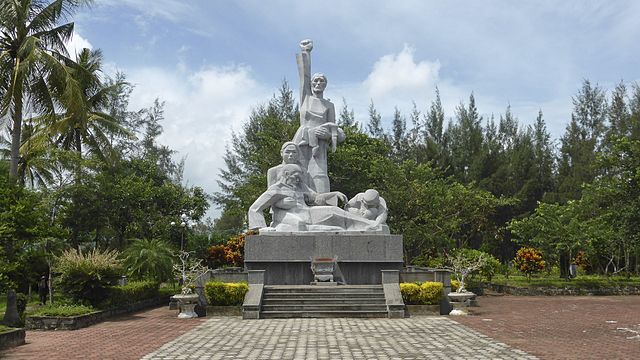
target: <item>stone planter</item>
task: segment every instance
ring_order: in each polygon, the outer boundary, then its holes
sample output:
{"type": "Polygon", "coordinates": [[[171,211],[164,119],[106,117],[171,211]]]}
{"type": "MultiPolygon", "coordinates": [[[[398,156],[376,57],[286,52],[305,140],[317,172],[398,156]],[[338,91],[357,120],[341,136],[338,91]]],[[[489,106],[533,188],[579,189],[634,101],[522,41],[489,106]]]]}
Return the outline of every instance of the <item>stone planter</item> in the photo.
{"type": "Polygon", "coordinates": [[[450,315],[467,315],[467,311],[466,308],[468,308],[472,299],[475,299],[476,295],[475,293],[466,291],[467,292],[454,292],[447,294],[453,308],[449,314],[450,315]]]}
{"type": "Polygon", "coordinates": [[[13,329],[15,330],[5,332],[0,334],[0,350],[6,349],[17,346],[25,344],[25,334],[26,334],[24,329],[13,329]]]}
{"type": "Polygon", "coordinates": [[[179,295],[174,295],[174,299],[178,300],[180,304],[180,309],[182,311],[178,314],[178,318],[182,318],[185,319],[190,318],[194,318],[199,317],[195,311],[195,306],[198,304],[199,296],[198,294],[177,294],[179,295]]]}

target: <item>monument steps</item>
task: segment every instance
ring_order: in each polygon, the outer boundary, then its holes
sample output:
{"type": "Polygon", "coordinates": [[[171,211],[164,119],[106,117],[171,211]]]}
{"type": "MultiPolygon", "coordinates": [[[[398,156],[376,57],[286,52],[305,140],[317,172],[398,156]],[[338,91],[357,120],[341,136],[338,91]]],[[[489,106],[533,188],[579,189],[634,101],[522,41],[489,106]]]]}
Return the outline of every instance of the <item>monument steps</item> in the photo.
{"type": "MultiPolygon", "coordinates": [[[[276,297],[263,301],[264,305],[292,304],[294,305],[301,304],[326,304],[331,300],[326,297],[312,298],[305,297],[285,298],[274,298],[276,297]]],[[[363,298],[337,298],[338,301],[343,304],[356,304],[363,303],[363,298]]],[[[385,298],[365,298],[367,303],[379,305],[380,304],[385,304],[385,298]]]]}
{"type": "Polygon", "coordinates": [[[321,311],[321,312],[329,310],[330,311],[386,311],[386,304],[339,304],[335,304],[305,304],[293,305],[289,304],[285,305],[263,305],[263,311],[321,311]]]}
{"type": "Polygon", "coordinates": [[[267,319],[280,318],[386,318],[388,313],[386,309],[382,311],[281,311],[261,312],[261,318],[267,319]]]}
{"type": "Polygon", "coordinates": [[[260,313],[260,318],[321,318],[354,317],[364,318],[379,317],[387,317],[388,313],[382,285],[348,285],[326,286],[287,286],[277,285],[275,286],[265,286],[262,305],[260,313]]]}

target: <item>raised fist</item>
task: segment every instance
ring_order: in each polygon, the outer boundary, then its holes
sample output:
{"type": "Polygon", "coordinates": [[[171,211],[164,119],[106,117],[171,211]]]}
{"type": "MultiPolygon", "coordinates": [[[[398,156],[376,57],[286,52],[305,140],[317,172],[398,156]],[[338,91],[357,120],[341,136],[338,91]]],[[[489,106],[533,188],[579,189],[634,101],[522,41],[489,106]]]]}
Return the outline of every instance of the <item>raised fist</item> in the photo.
{"type": "Polygon", "coordinates": [[[313,44],[312,40],[308,39],[304,39],[306,40],[302,40],[299,45],[303,52],[310,52],[313,48],[313,44]]]}

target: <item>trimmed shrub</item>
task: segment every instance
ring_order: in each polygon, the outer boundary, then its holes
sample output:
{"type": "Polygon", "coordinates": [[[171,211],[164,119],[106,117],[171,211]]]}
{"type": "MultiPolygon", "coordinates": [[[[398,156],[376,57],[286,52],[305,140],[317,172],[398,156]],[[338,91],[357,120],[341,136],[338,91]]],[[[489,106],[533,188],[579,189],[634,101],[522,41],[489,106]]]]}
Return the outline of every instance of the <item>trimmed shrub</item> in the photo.
{"type": "Polygon", "coordinates": [[[452,292],[456,292],[458,290],[460,286],[460,282],[457,280],[451,280],[451,290],[452,292]]]}
{"type": "Polygon", "coordinates": [[[130,281],[127,285],[121,286],[114,286],[109,289],[109,297],[100,307],[116,307],[150,299],[156,298],[160,296],[159,287],[159,283],[152,281],[130,281]]]}
{"type": "Polygon", "coordinates": [[[50,304],[40,307],[28,315],[33,316],[47,316],[66,317],[70,317],[88,314],[98,311],[91,306],[78,305],[56,304],[50,304]]]}
{"type": "Polygon", "coordinates": [[[403,300],[405,304],[418,304],[420,301],[420,285],[413,283],[400,283],[400,288],[403,300]]]}
{"type": "Polygon", "coordinates": [[[60,289],[78,303],[88,303],[95,307],[109,296],[109,288],[116,284],[122,273],[120,262],[116,251],[103,251],[95,250],[86,254],[74,249],[72,249],[64,252],[61,256],[57,257],[56,271],[62,273],[57,281],[60,289]]]}
{"type": "Polygon", "coordinates": [[[532,274],[540,272],[544,269],[545,265],[541,251],[535,248],[525,248],[523,247],[517,251],[516,256],[513,260],[513,263],[516,268],[527,276],[527,279],[530,280],[532,274]]]}
{"type": "Polygon", "coordinates": [[[400,288],[404,303],[410,305],[433,305],[438,304],[443,295],[443,284],[439,282],[426,282],[422,283],[401,283],[400,288]]]}
{"type": "Polygon", "coordinates": [[[248,291],[248,285],[245,283],[234,283],[212,282],[205,283],[205,295],[209,305],[221,305],[225,306],[236,305],[242,305],[245,295],[248,291]]]}
{"type": "Polygon", "coordinates": [[[420,285],[420,299],[423,304],[432,305],[439,304],[440,300],[443,295],[443,284],[439,282],[425,282],[420,285]]]}

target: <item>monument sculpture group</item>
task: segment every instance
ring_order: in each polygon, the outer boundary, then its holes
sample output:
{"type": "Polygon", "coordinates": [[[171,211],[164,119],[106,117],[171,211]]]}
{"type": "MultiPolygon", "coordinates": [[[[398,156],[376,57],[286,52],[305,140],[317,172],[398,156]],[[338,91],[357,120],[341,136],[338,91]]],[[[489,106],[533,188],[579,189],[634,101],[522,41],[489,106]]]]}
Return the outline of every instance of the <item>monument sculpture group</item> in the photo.
{"type": "Polygon", "coordinates": [[[381,284],[381,270],[401,270],[403,260],[402,237],[398,235],[390,235],[386,224],[388,208],[385,201],[375,189],[365,189],[350,199],[343,193],[331,190],[328,174],[327,154],[345,140],[345,132],[336,124],[334,104],[323,97],[328,82],[326,76],[320,73],[311,74],[311,53],[313,46],[312,40],[302,40],[300,44],[301,52],[296,55],[300,81],[300,126],[292,140],[284,143],[281,148],[282,164],[276,164],[267,171],[267,188],[251,206],[248,213],[249,229],[259,230],[259,235],[248,236],[245,248],[245,264],[248,270],[265,270],[265,283],[299,285],[312,283],[314,279],[311,269],[312,260],[318,258],[333,258],[341,270],[342,278],[337,281],[352,284],[381,284]],[[267,225],[265,213],[268,209],[271,215],[271,222],[267,225]]]}
{"type": "Polygon", "coordinates": [[[386,203],[373,188],[355,196],[350,200],[341,192],[331,191],[327,168],[327,151],[336,151],[336,146],[345,139],[344,131],[338,127],[335,121],[335,106],[323,97],[327,82],[325,75],[318,73],[311,75],[311,59],[310,54],[313,47],[311,40],[303,40],[300,44],[302,51],[297,57],[300,80],[300,126],[292,140],[283,144],[281,150],[283,162],[269,169],[267,175],[267,189],[250,207],[248,217],[250,229],[259,229],[260,233],[272,231],[279,232],[320,231],[350,231],[389,232],[386,226],[387,210],[386,203]],[[272,222],[268,227],[262,212],[269,208],[272,215],[272,222]],[[341,202],[345,208],[338,207],[341,202]]]}

